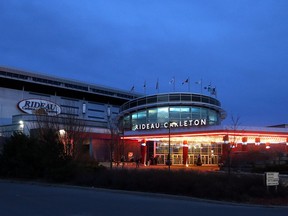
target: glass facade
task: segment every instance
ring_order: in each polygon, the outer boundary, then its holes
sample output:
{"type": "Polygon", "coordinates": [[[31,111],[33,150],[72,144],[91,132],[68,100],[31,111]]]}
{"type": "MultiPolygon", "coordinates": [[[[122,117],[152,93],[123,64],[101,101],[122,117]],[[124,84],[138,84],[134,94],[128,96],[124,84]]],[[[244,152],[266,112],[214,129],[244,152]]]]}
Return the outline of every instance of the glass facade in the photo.
{"type": "Polygon", "coordinates": [[[142,110],[136,111],[125,116],[123,121],[124,129],[129,130],[134,130],[137,125],[144,124],[151,124],[158,123],[162,124],[169,121],[172,122],[177,122],[193,120],[200,119],[206,119],[206,125],[216,125],[220,123],[220,116],[215,110],[207,108],[202,107],[176,106],[170,106],[172,107],[164,106],[166,107],[161,107],[147,108],[142,110]]]}
{"type": "Polygon", "coordinates": [[[150,161],[154,161],[155,164],[165,164],[170,153],[172,164],[179,164],[194,165],[200,162],[202,164],[218,164],[222,150],[221,144],[217,143],[206,137],[205,139],[190,136],[186,138],[183,128],[191,127],[220,125],[222,119],[224,119],[226,114],[222,109],[220,103],[217,99],[204,95],[188,93],[168,93],[146,96],[129,101],[120,107],[120,121],[122,121],[123,129],[124,134],[132,133],[134,138],[146,140],[147,149],[142,152],[146,157],[142,156],[150,161]],[[147,137],[147,130],[154,130],[154,132],[147,137]],[[157,136],[157,128],[161,137],[157,136]],[[164,128],[168,130],[159,130],[164,128]],[[185,145],[182,143],[185,139],[185,145]]]}
{"type": "MultiPolygon", "coordinates": [[[[214,143],[188,143],[188,151],[187,164],[196,164],[200,162],[203,164],[217,165],[219,162],[220,158],[219,158],[222,153],[222,146],[218,144],[214,143]]],[[[172,142],[170,146],[170,148],[172,164],[179,164],[179,165],[183,164],[183,147],[182,143],[172,142]]],[[[154,154],[157,159],[157,164],[162,164],[164,165],[168,155],[169,150],[169,146],[167,142],[157,142],[155,143],[156,147],[155,154],[154,154]]]]}
{"type": "Polygon", "coordinates": [[[149,124],[160,124],[159,128],[166,122],[180,122],[185,125],[191,126],[194,120],[205,121],[205,125],[219,125],[224,117],[225,119],[225,112],[221,108],[221,104],[217,99],[204,95],[188,93],[170,93],[166,94],[162,94],[152,95],[131,100],[120,107],[120,121],[123,121],[124,130],[134,130],[141,125],[152,126],[149,124]]]}

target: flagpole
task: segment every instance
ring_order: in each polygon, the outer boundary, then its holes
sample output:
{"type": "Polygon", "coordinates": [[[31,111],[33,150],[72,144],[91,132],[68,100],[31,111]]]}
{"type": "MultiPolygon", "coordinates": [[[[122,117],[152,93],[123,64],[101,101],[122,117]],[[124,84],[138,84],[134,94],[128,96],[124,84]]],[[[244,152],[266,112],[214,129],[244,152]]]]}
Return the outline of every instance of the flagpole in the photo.
{"type": "Polygon", "coordinates": [[[169,82],[170,86],[172,83],[173,87],[173,91],[175,92],[175,77],[173,76],[171,80],[169,82]]]}
{"type": "Polygon", "coordinates": [[[173,78],[173,90],[175,93],[175,75],[173,78]]]}
{"type": "Polygon", "coordinates": [[[134,84],[130,90],[130,92],[134,92],[135,85],[134,84]]]}
{"type": "Polygon", "coordinates": [[[157,92],[159,93],[159,78],[157,78],[156,87],[157,92]]]}
{"type": "Polygon", "coordinates": [[[188,77],[188,92],[190,92],[190,77],[188,77]]]}
{"type": "Polygon", "coordinates": [[[203,84],[202,79],[202,78],[200,79],[201,89],[201,96],[203,92],[203,90],[202,92],[203,86],[202,82],[203,84]]]}

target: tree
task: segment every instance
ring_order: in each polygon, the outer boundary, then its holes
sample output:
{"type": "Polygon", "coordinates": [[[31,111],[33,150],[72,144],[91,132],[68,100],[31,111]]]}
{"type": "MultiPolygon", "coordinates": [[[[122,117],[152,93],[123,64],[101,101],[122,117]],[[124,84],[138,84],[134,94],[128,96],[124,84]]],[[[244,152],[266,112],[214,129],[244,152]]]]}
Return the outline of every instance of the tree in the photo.
{"type": "Polygon", "coordinates": [[[76,160],[82,160],[84,156],[82,155],[83,144],[85,140],[88,136],[89,131],[84,120],[79,118],[75,110],[67,108],[65,111],[65,114],[54,116],[49,116],[43,109],[39,109],[35,114],[36,118],[36,122],[33,126],[33,129],[30,129],[30,131],[33,131],[41,138],[47,137],[47,133],[51,133],[51,131],[55,131],[55,136],[58,135],[58,141],[63,144],[64,149],[64,153],[69,156],[76,160]]]}
{"type": "Polygon", "coordinates": [[[0,166],[1,174],[8,177],[21,177],[28,178],[38,176],[41,168],[39,165],[40,154],[39,149],[37,146],[37,141],[24,134],[20,132],[15,132],[11,137],[7,139],[5,143],[0,158],[0,166]]]}
{"type": "Polygon", "coordinates": [[[111,116],[111,112],[110,107],[108,107],[107,112],[108,127],[110,131],[109,149],[110,157],[110,167],[112,170],[113,165],[115,149],[119,146],[119,127],[118,123],[119,124],[115,117],[111,116]]]}
{"type": "Polygon", "coordinates": [[[227,149],[227,156],[228,174],[230,178],[231,170],[231,152],[233,148],[237,145],[238,138],[237,133],[238,128],[239,130],[240,122],[240,118],[239,116],[235,117],[232,114],[231,119],[231,123],[232,121],[231,127],[227,129],[229,131],[227,132],[232,131],[231,136],[228,135],[228,132],[224,137],[224,143],[225,141],[228,146],[227,149]]]}
{"type": "Polygon", "coordinates": [[[11,177],[32,178],[54,178],[55,170],[58,170],[66,166],[70,159],[64,154],[63,145],[59,141],[57,134],[52,130],[47,130],[44,137],[34,136],[35,135],[29,136],[23,133],[14,133],[11,137],[6,140],[2,153],[0,157],[0,171],[3,176],[11,177]]]}

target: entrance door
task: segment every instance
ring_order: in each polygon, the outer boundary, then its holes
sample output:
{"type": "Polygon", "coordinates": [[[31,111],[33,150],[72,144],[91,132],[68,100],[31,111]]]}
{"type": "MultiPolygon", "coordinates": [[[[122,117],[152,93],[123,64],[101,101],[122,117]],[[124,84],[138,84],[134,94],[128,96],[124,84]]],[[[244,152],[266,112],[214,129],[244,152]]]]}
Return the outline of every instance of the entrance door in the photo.
{"type": "Polygon", "coordinates": [[[209,156],[207,155],[201,155],[201,160],[202,164],[209,164],[209,156]]]}
{"type": "Polygon", "coordinates": [[[190,156],[189,154],[187,160],[188,164],[195,164],[195,157],[192,153],[190,156]]]}
{"type": "Polygon", "coordinates": [[[174,154],[172,156],[172,164],[183,164],[182,157],[182,155],[174,154]]]}

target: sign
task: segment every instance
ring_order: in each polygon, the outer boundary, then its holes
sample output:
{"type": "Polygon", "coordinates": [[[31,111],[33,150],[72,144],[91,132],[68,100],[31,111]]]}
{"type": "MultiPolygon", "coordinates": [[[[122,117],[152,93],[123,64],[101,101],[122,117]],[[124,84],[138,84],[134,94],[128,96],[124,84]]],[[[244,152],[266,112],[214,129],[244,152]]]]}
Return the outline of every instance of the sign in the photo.
{"type": "Polygon", "coordinates": [[[265,175],[266,182],[266,186],[275,186],[279,185],[279,173],[277,172],[266,172],[265,175]]]}
{"type": "Polygon", "coordinates": [[[18,108],[22,111],[29,114],[46,114],[50,116],[54,116],[60,114],[61,112],[61,107],[57,104],[53,102],[47,100],[39,99],[25,99],[27,100],[23,100],[18,103],[18,108]]]}
{"type": "MultiPolygon", "coordinates": [[[[196,119],[192,120],[185,120],[177,122],[170,122],[170,128],[186,127],[199,126],[205,126],[207,123],[206,119],[196,119]]],[[[166,122],[162,123],[152,123],[142,124],[138,124],[134,126],[134,130],[147,130],[163,128],[169,128],[169,122],[166,122]]]]}

